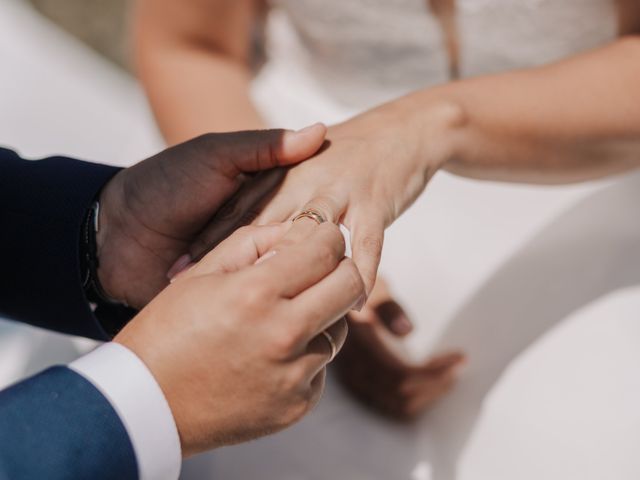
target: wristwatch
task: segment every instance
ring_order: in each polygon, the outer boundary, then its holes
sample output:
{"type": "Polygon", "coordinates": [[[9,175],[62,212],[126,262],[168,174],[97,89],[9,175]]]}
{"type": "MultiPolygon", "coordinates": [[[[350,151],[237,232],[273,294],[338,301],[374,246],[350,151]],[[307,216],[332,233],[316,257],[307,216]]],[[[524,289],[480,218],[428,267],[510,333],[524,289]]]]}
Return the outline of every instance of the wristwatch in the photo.
{"type": "Polygon", "coordinates": [[[82,287],[93,312],[101,326],[110,337],[115,336],[137,312],[124,303],[110,297],[104,290],[100,282],[98,274],[99,262],[96,239],[99,228],[99,221],[100,205],[99,200],[95,200],[87,213],[81,230],[80,249],[80,262],[82,278],[82,287]]]}

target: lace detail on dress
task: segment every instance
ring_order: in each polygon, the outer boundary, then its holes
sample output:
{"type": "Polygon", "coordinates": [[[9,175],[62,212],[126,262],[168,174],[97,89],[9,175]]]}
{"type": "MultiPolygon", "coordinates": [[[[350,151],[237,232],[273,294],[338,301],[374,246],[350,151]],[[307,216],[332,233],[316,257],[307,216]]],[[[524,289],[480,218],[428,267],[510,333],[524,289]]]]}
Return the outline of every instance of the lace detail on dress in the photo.
{"type": "MultiPolygon", "coordinates": [[[[273,0],[274,4],[284,11],[290,28],[295,35],[299,55],[292,55],[291,46],[271,42],[270,55],[285,63],[287,55],[292,57],[289,68],[303,69],[334,99],[344,105],[361,108],[416,89],[448,81],[449,60],[444,47],[441,28],[424,0],[273,0]],[[300,55],[306,56],[306,61],[300,61],[300,55]]],[[[458,34],[460,43],[460,76],[471,76],[543,64],[608,42],[616,36],[617,22],[614,0],[456,0],[458,34]]]]}

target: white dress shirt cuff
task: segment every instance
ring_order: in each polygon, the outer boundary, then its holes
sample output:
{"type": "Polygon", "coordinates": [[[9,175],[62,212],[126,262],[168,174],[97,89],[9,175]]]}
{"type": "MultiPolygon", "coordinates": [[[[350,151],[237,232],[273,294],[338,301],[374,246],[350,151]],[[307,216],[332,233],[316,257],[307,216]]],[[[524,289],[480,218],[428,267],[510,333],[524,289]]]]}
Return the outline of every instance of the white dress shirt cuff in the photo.
{"type": "Polygon", "coordinates": [[[104,345],[72,362],[69,367],[90,381],[109,401],[119,416],[128,433],[136,455],[140,480],[174,480],[178,478],[181,466],[181,448],[177,429],[170,408],[162,391],[146,365],[132,352],[120,344],[112,342],[104,345]]]}

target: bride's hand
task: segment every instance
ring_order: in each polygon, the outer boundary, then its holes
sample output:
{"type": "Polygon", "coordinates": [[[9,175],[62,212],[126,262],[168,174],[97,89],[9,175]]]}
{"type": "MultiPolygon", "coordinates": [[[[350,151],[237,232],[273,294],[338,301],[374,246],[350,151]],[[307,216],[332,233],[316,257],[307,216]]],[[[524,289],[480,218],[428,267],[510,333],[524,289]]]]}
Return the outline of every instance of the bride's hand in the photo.
{"type": "Polygon", "coordinates": [[[330,128],[327,137],[329,141],[325,149],[315,157],[289,170],[281,186],[257,218],[256,223],[262,224],[286,220],[302,210],[310,208],[319,212],[329,221],[342,223],[350,230],[353,258],[363,277],[368,294],[373,287],[382,249],[384,230],[417,198],[433,175],[452,155],[449,140],[444,133],[450,123],[458,121],[457,112],[448,105],[435,105],[430,113],[421,113],[419,124],[397,104],[392,103],[330,128]]]}
{"type": "Polygon", "coordinates": [[[404,345],[396,337],[408,334],[411,329],[411,324],[401,305],[394,300],[383,279],[379,278],[366,306],[359,312],[350,312],[348,317],[350,329],[350,333],[343,350],[336,360],[336,366],[339,377],[346,389],[365,405],[382,414],[397,419],[410,419],[419,415],[441,398],[453,385],[464,360],[464,355],[457,351],[446,352],[418,363],[412,361],[408,358],[404,345]]]}
{"type": "Polygon", "coordinates": [[[315,209],[329,221],[343,224],[350,230],[353,259],[361,272],[368,294],[373,288],[382,248],[384,231],[419,195],[435,172],[446,164],[454,155],[458,127],[464,120],[458,107],[448,102],[434,100],[417,110],[414,105],[406,105],[408,97],[377,108],[329,129],[324,149],[314,157],[288,170],[282,183],[265,199],[262,193],[279,179],[277,169],[249,183],[211,221],[191,247],[191,258],[198,258],[212,248],[237,227],[253,220],[254,225],[285,221],[307,208],[315,209]]]}
{"type": "Polygon", "coordinates": [[[432,357],[418,365],[412,364],[395,353],[383,339],[389,335],[385,332],[377,330],[375,325],[350,321],[347,341],[336,361],[337,372],[341,382],[352,395],[363,404],[376,412],[393,419],[404,420],[414,419],[434,405],[438,401],[451,389],[457,380],[459,368],[464,358],[460,353],[452,352],[432,357]]]}

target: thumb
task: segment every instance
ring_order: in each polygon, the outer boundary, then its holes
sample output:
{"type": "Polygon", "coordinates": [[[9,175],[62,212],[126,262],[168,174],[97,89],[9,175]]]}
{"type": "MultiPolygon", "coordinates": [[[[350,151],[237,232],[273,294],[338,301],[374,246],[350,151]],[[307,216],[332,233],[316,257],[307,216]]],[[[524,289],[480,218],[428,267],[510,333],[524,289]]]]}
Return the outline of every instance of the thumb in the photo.
{"type": "Polygon", "coordinates": [[[293,165],[307,159],[316,153],[323,145],[328,128],[323,123],[317,123],[297,131],[280,129],[236,132],[224,134],[217,134],[221,144],[221,158],[231,170],[230,174],[235,176],[239,173],[246,173],[293,165]]]}
{"type": "Polygon", "coordinates": [[[195,276],[219,273],[227,273],[234,272],[255,264],[258,259],[264,255],[284,236],[291,226],[288,222],[263,226],[246,226],[239,229],[234,233],[182,274],[176,276],[173,280],[188,278],[195,276]]]}

